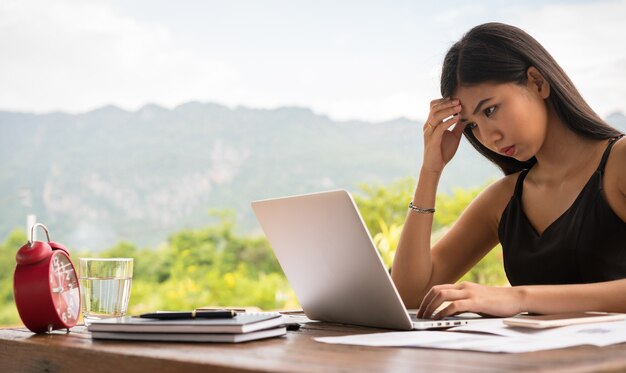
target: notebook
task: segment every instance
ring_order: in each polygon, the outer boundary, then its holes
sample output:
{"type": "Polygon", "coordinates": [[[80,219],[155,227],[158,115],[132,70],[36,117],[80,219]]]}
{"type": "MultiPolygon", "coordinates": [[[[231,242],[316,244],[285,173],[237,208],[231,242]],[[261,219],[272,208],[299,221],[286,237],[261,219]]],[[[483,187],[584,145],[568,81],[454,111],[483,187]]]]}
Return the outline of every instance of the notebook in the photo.
{"type": "Polygon", "coordinates": [[[252,202],[252,208],[270,244],[307,317],[316,320],[400,330],[441,328],[468,324],[481,318],[473,313],[471,317],[458,317],[441,320],[419,319],[408,313],[382,261],[351,195],[345,189],[325,192],[256,201],[252,202]]]}
{"type": "Polygon", "coordinates": [[[95,321],[87,327],[89,332],[113,332],[136,333],[206,333],[237,334],[248,333],[265,329],[274,328],[281,326],[285,323],[283,316],[278,313],[272,312],[265,313],[241,313],[232,318],[224,319],[186,319],[164,320],[149,319],[129,316],[125,317],[106,319],[95,321]]]}
{"type": "Polygon", "coordinates": [[[227,334],[221,333],[168,333],[128,332],[112,332],[96,331],[91,333],[93,339],[133,340],[138,341],[161,341],[184,342],[206,342],[237,343],[269,338],[281,336],[286,334],[286,328],[282,326],[276,328],[261,330],[245,333],[237,334],[231,333],[227,334]]]}

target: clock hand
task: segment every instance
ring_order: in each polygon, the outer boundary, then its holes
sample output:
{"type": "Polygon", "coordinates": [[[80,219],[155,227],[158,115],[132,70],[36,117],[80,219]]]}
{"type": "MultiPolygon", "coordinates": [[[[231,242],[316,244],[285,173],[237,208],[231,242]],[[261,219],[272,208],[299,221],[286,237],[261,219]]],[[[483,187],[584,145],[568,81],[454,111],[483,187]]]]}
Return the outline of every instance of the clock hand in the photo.
{"type": "Polygon", "coordinates": [[[70,263],[65,262],[67,263],[63,263],[59,265],[58,264],[58,268],[59,270],[63,270],[67,267],[70,266],[70,263]]]}
{"type": "Polygon", "coordinates": [[[57,272],[56,271],[58,282],[58,284],[61,285],[62,283],[62,278],[61,273],[57,272]]]}

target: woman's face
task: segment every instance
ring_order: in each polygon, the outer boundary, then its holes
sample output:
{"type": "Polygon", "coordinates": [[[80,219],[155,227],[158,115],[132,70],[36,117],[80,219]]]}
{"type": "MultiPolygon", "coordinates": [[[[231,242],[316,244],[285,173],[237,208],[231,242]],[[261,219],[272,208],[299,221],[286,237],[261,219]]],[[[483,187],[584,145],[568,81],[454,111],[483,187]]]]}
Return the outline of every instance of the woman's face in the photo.
{"type": "Polygon", "coordinates": [[[460,114],[461,122],[467,125],[466,130],[470,129],[478,140],[487,148],[497,153],[523,161],[529,160],[538,153],[545,139],[548,119],[548,113],[547,106],[540,89],[529,80],[528,85],[519,85],[512,83],[486,83],[470,86],[462,86],[458,88],[454,97],[460,100],[462,107],[460,114]]]}

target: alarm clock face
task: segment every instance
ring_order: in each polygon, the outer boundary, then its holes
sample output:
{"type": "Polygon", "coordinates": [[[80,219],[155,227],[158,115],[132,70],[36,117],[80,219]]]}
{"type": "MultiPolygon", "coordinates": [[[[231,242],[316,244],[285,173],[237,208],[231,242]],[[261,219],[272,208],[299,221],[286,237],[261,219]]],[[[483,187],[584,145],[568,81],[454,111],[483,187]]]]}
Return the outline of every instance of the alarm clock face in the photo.
{"type": "Polygon", "coordinates": [[[53,253],[53,257],[50,263],[50,288],[54,305],[57,313],[62,321],[69,326],[75,325],[78,319],[80,310],[80,296],[78,280],[76,273],[68,257],[62,252],[57,251],[53,253]]]}

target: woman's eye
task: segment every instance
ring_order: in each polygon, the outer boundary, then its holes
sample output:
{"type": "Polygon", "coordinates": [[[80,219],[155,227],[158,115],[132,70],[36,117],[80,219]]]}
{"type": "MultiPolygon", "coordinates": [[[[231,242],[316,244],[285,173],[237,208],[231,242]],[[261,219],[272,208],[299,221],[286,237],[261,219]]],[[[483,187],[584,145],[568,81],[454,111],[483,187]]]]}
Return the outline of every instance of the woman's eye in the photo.
{"type": "Polygon", "coordinates": [[[494,105],[484,110],[485,115],[488,117],[489,117],[495,112],[496,108],[496,106],[494,105]]]}
{"type": "Polygon", "coordinates": [[[466,128],[470,130],[474,130],[476,127],[477,129],[477,127],[476,123],[471,122],[466,125],[466,128]]]}

